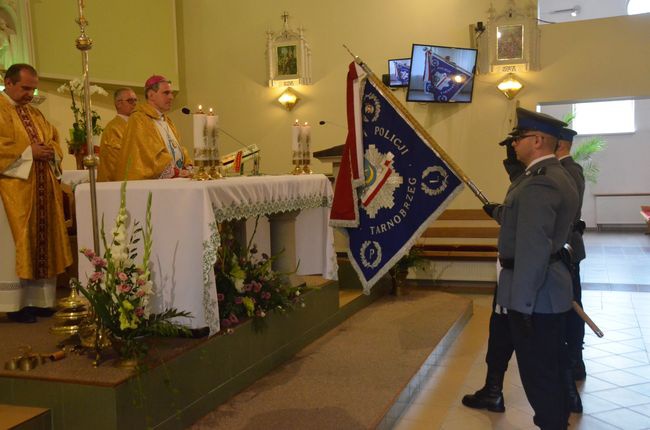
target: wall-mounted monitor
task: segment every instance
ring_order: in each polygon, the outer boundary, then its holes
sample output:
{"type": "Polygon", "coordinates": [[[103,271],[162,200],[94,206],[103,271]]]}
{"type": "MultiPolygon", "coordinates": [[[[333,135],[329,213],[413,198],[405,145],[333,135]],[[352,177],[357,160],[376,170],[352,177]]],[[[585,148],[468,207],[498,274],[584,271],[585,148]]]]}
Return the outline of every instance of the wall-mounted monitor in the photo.
{"type": "Polygon", "coordinates": [[[410,70],[411,58],[403,58],[401,59],[392,59],[388,60],[389,84],[387,84],[391,87],[404,87],[408,86],[410,70]]]}
{"type": "Polygon", "coordinates": [[[406,100],[411,102],[458,103],[468,103],[472,101],[472,96],[477,54],[477,50],[473,49],[414,44],[412,48],[411,66],[406,100]]]}

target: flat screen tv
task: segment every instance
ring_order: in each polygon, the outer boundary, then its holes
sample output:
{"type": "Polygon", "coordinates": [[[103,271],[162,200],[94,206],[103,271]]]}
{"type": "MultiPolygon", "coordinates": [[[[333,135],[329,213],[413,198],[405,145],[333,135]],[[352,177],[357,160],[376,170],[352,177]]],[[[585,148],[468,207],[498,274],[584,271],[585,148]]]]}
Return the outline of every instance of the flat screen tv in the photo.
{"type": "Polygon", "coordinates": [[[392,59],[388,60],[389,84],[390,87],[404,87],[408,86],[410,70],[411,58],[403,58],[401,59],[392,59]]]}
{"type": "Polygon", "coordinates": [[[411,102],[456,103],[471,103],[472,97],[477,53],[476,49],[459,48],[428,45],[413,44],[412,51],[408,88],[406,100],[411,102]]]}

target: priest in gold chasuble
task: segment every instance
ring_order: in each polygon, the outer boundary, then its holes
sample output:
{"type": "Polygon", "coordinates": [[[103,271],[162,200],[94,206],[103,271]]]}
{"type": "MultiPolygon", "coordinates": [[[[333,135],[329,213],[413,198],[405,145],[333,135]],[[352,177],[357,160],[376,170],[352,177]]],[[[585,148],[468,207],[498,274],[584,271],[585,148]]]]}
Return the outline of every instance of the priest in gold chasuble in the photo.
{"type": "Polygon", "coordinates": [[[29,104],[38,84],[37,71],[27,64],[17,64],[10,67],[5,74],[5,90],[0,95],[0,193],[16,248],[16,274],[20,279],[20,288],[0,289],[0,311],[9,312],[10,319],[20,322],[35,322],[35,317],[24,309],[33,308],[53,308],[55,299],[56,275],[63,272],[73,262],[63,213],[62,192],[59,184],[60,164],[63,156],[57,131],[44,117],[40,111],[29,104]]]}
{"type": "Polygon", "coordinates": [[[134,91],[129,88],[119,88],[114,93],[114,102],[117,114],[106,126],[102,133],[99,157],[100,159],[97,176],[97,181],[101,182],[110,181],[116,181],[125,179],[116,174],[116,170],[121,146],[121,142],[126,128],[129,117],[134,110],[137,102],[137,97],[134,91]]]}
{"type": "Polygon", "coordinates": [[[170,81],[163,77],[154,75],[145,82],[145,94],[146,102],[138,104],[129,119],[123,139],[116,171],[120,178],[124,178],[126,173],[127,178],[132,180],[149,179],[161,179],[179,177],[185,177],[189,175],[188,168],[191,164],[191,160],[186,149],[179,142],[179,136],[175,126],[166,113],[171,110],[171,104],[174,97],[171,87],[170,81]]]}

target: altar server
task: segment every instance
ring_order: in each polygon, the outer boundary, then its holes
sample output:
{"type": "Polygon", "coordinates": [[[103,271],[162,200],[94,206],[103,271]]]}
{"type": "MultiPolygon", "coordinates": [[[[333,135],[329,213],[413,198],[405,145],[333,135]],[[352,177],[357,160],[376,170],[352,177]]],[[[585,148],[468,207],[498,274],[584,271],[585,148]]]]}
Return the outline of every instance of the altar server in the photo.
{"type": "Polygon", "coordinates": [[[61,189],[58,180],[61,174],[60,163],[63,157],[57,130],[49,123],[38,109],[30,105],[39,82],[37,71],[32,66],[25,64],[14,64],[7,70],[4,80],[5,89],[0,98],[0,193],[16,248],[16,273],[20,280],[19,285],[7,287],[0,291],[0,311],[8,312],[8,317],[13,321],[25,323],[36,322],[36,314],[46,314],[55,304],[56,275],[63,272],[73,261],[64,219],[61,189]]]}
{"type": "Polygon", "coordinates": [[[134,110],[138,99],[134,91],[130,88],[119,88],[114,93],[114,102],[117,114],[105,127],[102,134],[99,157],[100,161],[98,169],[97,180],[101,182],[106,181],[117,181],[122,179],[115,172],[121,146],[121,142],[126,128],[129,117],[134,110]]]}
{"type": "Polygon", "coordinates": [[[145,102],[138,104],[129,119],[123,139],[116,171],[118,178],[124,178],[125,174],[130,180],[149,179],[160,179],[189,176],[188,166],[191,166],[191,160],[186,149],[179,142],[179,136],[175,126],[166,113],[170,111],[174,97],[170,81],[159,75],[155,75],[146,80],[145,87],[145,102]]]}

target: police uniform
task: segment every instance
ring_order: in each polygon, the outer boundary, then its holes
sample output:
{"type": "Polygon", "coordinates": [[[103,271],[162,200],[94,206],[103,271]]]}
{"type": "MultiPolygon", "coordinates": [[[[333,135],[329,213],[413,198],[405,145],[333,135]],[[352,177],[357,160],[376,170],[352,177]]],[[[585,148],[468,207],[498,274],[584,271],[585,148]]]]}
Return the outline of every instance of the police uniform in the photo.
{"type": "MultiPolygon", "coordinates": [[[[510,332],[518,362],[521,379],[528,399],[535,412],[535,423],[543,429],[566,428],[569,414],[561,370],[567,366],[564,345],[564,329],[566,313],[572,308],[573,293],[570,272],[558,255],[567,239],[578,207],[577,190],[571,177],[554,156],[551,154],[532,161],[525,173],[517,178],[508,189],[504,203],[497,208],[495,217],[501,224],[498,245],[501,267],[496,303],[507,310],[510,332]]],[[[521,112],[518,108],[519,128],[541,131],[559,138],[558,120],[553,121],[529,111],[521,112]]]]}
{"type": "MultiPolygon", "coordinates": [[[[581,210],[585,186],[585,180],[582,167],[570,155],[560,158],[560,162],[574,180],[578,193],[578,209],[575,216],[572,230],[569,235],[568,242],[572,251],[572,283],[574,300],[582,307],[579,264],[586,256],[585,248],[583,239],[584,223],[581,219],[581,210]]],[[[566,339],[569,357],[569,364],[576,380],[581,380],[586,378],[584,364],[582,358],[582,349],[585,332],[585,323],[576,312],[572,312],[567,315],[566,339]]],[[[576,132],[569,129],[564,129],[561,134],[561,140],[572,142],[576,132]]]]}

